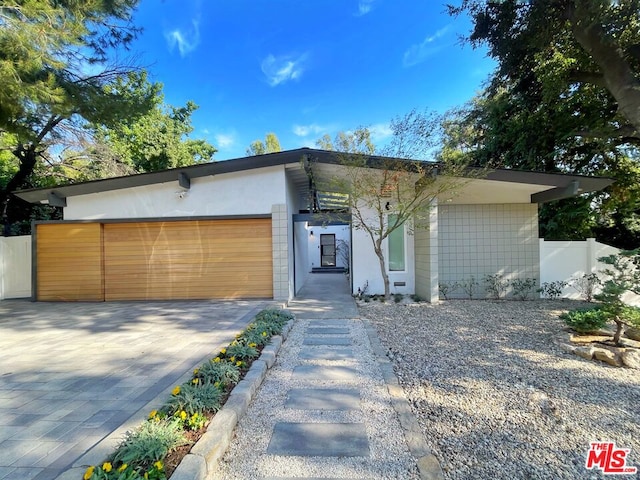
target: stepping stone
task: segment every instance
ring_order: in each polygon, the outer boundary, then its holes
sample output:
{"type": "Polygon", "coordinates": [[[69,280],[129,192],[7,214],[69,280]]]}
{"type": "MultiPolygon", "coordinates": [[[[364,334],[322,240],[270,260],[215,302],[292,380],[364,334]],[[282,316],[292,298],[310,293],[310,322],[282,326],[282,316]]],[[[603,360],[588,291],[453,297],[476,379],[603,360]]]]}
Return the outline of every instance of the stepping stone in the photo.
{"type": "Polygon", "coordinates": [[[360,407],[360,391],[357,389],[312,389],[296,388],[289,391],[287,399],[284,406],[287,408],[305,410],[358,410],[360,407]]]}
{"type": "Polygon", "coordinates": [[[350,337],[306,337],[303,341],[303,345],[324,345],[328,346],[335,345],[351,345],[352,343],[350,337]]]}
{"type": "Polygon", "coordinates": [[[334,381],[357,382],[358,380],[358,372],[354,367],[346,366],[333,366],[311,365],[301,365],[295,367],[292,373],[292,378],[296,380],[334,381]]]}
{"type": "Polygon", "coordinates": [[[312,328],[307,328],[305,332],[307,334],[316,335],[338,334],[345,335],[350,333],[350,328],[321,327],[314,327],[312,328]]]}
{"type": "Polygon", "coordinates": [[[349,347],[339,347],[335,348],[311,348],[304,350],[299,353],[299,358],[302,360],[354,360],[354,356],[353,349],[349,347]]]}
{"type": "Polygon", "coordinates": [[[294,456],[350,457],[363,456],[369,456],[369,447],[365,425],[361,423],[277,423],[275,427],[267,449],[267,454],[294,456]]]}

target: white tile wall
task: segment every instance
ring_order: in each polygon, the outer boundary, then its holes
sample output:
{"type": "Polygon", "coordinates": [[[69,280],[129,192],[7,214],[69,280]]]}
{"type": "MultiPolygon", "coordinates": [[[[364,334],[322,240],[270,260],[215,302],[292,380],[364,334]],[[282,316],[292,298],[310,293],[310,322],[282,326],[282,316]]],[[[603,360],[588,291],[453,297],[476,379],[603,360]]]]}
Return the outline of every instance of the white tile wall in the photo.
{"type": "MultiPolygon", "coordinates": [[[[439,282],[454,282],[469,278],[473,275],[479,283],[478,297],[486,296],[483,279],[487,275],[499,273],[509,280],[517,278],[534,278],[539,281],[539,250],[537,204],[501,204],[499,205],[440,205],[438,211],[439,232],[438,243],[439,282]]],[[[457,291],[450,297],[464,297],[464,292],[457,291]]]]}
{"type": "Polygon", "coordinates": [[[273,272],[273,287],[274,291],[273,295],[275,300],[289,300],[289,257],[287,221],[288,217],[286,204],[277,204],[272,206],[272,230],[273,272]]]}

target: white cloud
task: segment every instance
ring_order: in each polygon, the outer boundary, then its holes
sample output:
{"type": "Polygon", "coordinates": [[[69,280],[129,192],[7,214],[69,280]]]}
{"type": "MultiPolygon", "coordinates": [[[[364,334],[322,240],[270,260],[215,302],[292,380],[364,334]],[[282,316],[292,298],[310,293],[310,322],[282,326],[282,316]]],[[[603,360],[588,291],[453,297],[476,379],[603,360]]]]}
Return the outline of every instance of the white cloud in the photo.
{"type": "Polygon", "coordinates": [[[308,125],[294,125],[292,130],[295,135],[301,137],[306,137],[310,135],[318,136],[318,135],[326,133],[329,129],[329,127],[322,126],[317,124],[312,124],[308,125]]]}
{"type": "Polygon", "coordinates": [[[291,80],[299,80],[304,72],[304,64],[308,55],[306,53],[296,57],[284,55],[277,57],[270,54],[262,61],[261,68],[271,86],[276,86],[291,80]]]}
{"type": "Polygon", "coordinates": [[[412,45],[406,50],[403,56],[403,66],[410,67],[421,63],[444,48],[446,46],[442,44],[434,44],[435,41],[445,36],[450,29],[449,24],[431,35],[425,38],[421,43],[412,45]]]}
{"type": "Polygon", "coordinates": [[[227,149],[233,146],[236,142],[235,133],[219,133],[214,136],[215,142],[215,146],[221,149],[227,149]]]}
{"type": "Polygon", "coordinates": [[[177,47],[178,50],[181,57],[184,57],[188,54],[196,49],[200,43],[199,20],[193,20],[191,29],[184,31],[179,29],[175,29],[164,33],[170,51],[177,47]]]}
{"type": "Polygon", "coordinates": [[[358,4],[358,11],[355,16],[363,16],[371,12],[371,11],[376,0],[360,0],[358,4]]]}
{"type": "Polygon", "coordinates": [[[386,140],[392,136],[393,132],[389,124],[375,124],[368,127],[368,128],[371,135],[371,139],[375,145],[386,140]]]}

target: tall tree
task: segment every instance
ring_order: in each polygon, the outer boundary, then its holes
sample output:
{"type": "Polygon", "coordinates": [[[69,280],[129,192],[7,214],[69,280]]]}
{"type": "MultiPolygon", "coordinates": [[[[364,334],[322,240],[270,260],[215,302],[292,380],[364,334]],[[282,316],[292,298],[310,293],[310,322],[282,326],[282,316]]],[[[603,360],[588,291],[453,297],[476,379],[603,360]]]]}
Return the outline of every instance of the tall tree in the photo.
{"type": "MultiPolygon", "coordinates": [[[[318,185],[319,189],[343,194],[347,202],[353,228],[364,232],[370,240],[379,263],[385,298],[390,296],[390,286],[384,244],[391,234],[400,228],[405,228],[409,235],[419,228],[426,228],[434,200],[453,198],[457,189],[470,180],[471,174],[465,170],[467,165],[460,161],[440,164],[423,160],[432,156],[434,148],[437,144],[440,121],[436,115],[413,112],[391,121],[392,138],[390,142],[377,152],[367,128],[359,128],[352,132],[339,132],[333,141],[327,134],[316,142],[319,148],[337,151],[342,168],[340,174],[318,185]]],[[[315,177],[312,166],[311,175],[315,177]]]]}
{"type": "Polygon", "coordinates": [[[247,156],[263,155],[264,154],[280,152],[282,149],[278,138],[275,133],[270,132],[266,134],[265,141],[259,139],[252,142],[246,151],[247,156]]]}
{"type": "Polygon", "coordinates": [[[28,180],[49,145],[58,144],[79,129],[85,121],[99,121],[106,124],[144,112],[153,106],[153,96],[132,104],[113,81],[136,70],[129,65],[108,65],[108,52],[115,48],[128,46],[137,33],[130,16],[138,0],[87,1],[80,2],[45,0],[33,0],[28,2],[0,2],[0,85],[0,149],[10,150],[18,160],[17,170],[0,189],[0,208],[5,234],[9,234],[12,217],[20,213],[20,208],[11,209],[8,202],[10,192],[29,185],[28,180]]]}
{"type": "Polygon", "coordinates": [[[629,105],[635,105],[633,95],[621,94],[624,89],[640,90],[637,80],[640,64],[637,53],[640,42],[638,2],[583,1],[559,0],[486,2],[465,0],[457,7],[449,7],[454,14],[468,12],[474,20],[474,28],[468,39],[474,44],[487,44],[491,55],[498,61],[498,68],[491,77],[486,90],[456,114],[445,132],[445,155],[465,153],[476,164],[552,172],[610,176],[618,181],[606,191],[545,204],[540,211],[540,232],[548,239],[579,239],[596,234],[603,241],[625,248],[638,247],[640,204],[637,186],[640,137],[634,115],[630,113],[629,105]],[[591,48],[596,43],[610,51],[622,69],[611,71],[612,65],[591,48]],[[621,74],[621,70],[634,72],[635,79],[621,74]]]}

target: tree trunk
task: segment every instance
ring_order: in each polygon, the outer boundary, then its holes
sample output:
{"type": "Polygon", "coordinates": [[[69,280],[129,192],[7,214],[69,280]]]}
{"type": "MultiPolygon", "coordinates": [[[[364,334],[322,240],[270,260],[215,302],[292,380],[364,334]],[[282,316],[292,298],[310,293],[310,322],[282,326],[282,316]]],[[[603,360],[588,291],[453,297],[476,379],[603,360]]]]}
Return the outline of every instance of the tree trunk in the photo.
{"type": "MultiPolygon", "coordinates": [[[[621,48],[611,41],[603,27],[598,23],[596,17],[584,7],[577,6],[568,10],[567,16],[571,23],[573,34],[578,42],[591,56],[601,69],[605,85],[608,90],[618,103],[618,111],[631,125],[635,130],[635,136],[640,135],[640,82],[636,77],[631,67],[625,58],[621,48]]],[[[581,1],[575,4],[580,5],[581,1]]]]}
{"type": "Polygon", "coordinates": [[[389,279],[388,275],[386,271],[385,260],[380,242],[376,242],[374,246],[374,250],[378,258],[381,272],[384,284],[384,293],[385,299],[389,299],[390,295],[390,286],[389,279]]]}
{"type": "Polygon", "coordinates": [[[35,168],[37,156],[35,145],[21,145],[12,152],[19,160],[19,168],[15,175],[10,180],[5,187],[0,189],[0,212],[2,212],[3,235],[8,237],[11,233],[11,220],[8,214],[8,207],[11,200],[11,192],[22,187],[35,168]]]}
{"type": "Polygon", "coordinates": [[[621,336],[623,331],[623,327],[624,323],[617,318],[613,318],[616,325],[616,331],[614,335],[613,340],[614,344],[618,346],[620,341],[621,336]]]}

